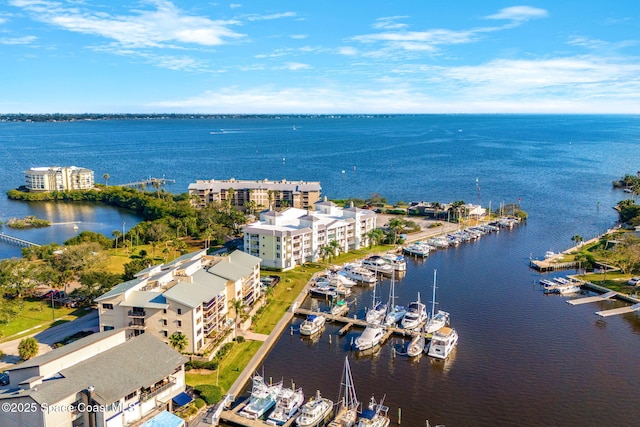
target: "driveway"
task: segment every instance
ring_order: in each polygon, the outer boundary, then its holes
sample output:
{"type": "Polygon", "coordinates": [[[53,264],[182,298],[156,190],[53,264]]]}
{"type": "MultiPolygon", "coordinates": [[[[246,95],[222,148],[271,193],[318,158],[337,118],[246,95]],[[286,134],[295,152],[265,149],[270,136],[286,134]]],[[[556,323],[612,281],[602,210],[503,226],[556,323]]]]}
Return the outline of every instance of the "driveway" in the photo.
{"type": "MultiPolygon", "coordinates": [[[[99,329],[99,323],[97,310],[92,309],[90,313],[75,320],[58,325],[30,335],[29,336],[34,337],[39,343],[39,355],[51,351],[51,346],[55,343],[61,341],[65,338],[78,332],[90,330],[97,333],[99,329]]],[[[21,361],[18,355],[18,345],[24,337],[18,339],[0,344],[0,350],[6,355],[0,362],[0,371],[4,370],[21,361]]]]}

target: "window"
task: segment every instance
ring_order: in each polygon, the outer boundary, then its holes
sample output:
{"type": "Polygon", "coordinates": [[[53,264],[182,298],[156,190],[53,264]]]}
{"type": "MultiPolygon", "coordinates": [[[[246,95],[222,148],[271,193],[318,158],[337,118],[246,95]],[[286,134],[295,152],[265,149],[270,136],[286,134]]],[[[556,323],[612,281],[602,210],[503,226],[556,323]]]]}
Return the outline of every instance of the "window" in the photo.
{"type": "Polygon", "coordinates": [[[169,337],[168,336],[168,331],[164,330],[163,329],[162,333],[165,338],[169,337]]]}
{"type": "Polygon", "coordinates": [[[180,315],[182,314],[182,311],[179,307],[177,310],[177,314],[180,315]]]}
{"type": "Polygon", "coordinates": [[[182,321],[180,320],[177,321],[177,326],[180,327],[182,326],[182,321]]]}
{"type": "Polygon", "coordinates": [[[167,309],[163,309],[163,314],[166,314],[167,313],[167,309]]]}
{"type": "Polygon", "coordinates": [[[102,306],[103,309],[108,310],[112,310],[113,308],[113,304],[109,303],[103,303],[102,306]]]}
{"type": "Polygon", "coordinates": [[[107,331],[114,330],[114,326],[106,326],[106,325],[103,327],[103,331],[107,331]]]}
{"type": "Polygon", "coordinates": [[[129,394],[125,397],[125,400],[129,400],[134,398],[135,396],[136,398],[137,391],[135,391],[129,394]]]}
{"type": "Polygon", "coordinates": [[[167,326],[168,322],[167,319],[162,319],[163,326],[167,326]]]}

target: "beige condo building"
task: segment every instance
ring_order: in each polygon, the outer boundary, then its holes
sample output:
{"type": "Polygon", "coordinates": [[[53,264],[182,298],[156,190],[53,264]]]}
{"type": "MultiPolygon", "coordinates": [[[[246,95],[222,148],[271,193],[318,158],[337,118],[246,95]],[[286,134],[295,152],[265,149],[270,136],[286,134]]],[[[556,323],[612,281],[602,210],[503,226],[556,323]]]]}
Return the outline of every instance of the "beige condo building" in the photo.
{"type": "Polygon", "coordinates": [[[225,203],[229,202],[235,208],[248,211],[291,207],[306,209],[312,207],[320,198],[321,187],[319,182],[295,181],[288,181],[284,179],[279,181],[271,181],[267,179],[259,180],[237,180],[233,178],[227,180],[198,180],[188,186],[189,194],[192,198],[192,203],[197,207],[202,207],[215,202],[225,203]]]}
{"type": "Polygon", "coordinates": [[[252,307],[261,295],[260,278],[260,258],[238,251],[225,256],[208,256],[204,250],[184,255],[169,263],[150,267],[136,274],[136,278],[118,285],[108,292],[95,299],[98,304],[100,331],[106,331],[125,327],[131,335],[149,333],[168,343],[171,335],[176,332],[182,332],[187,338],[187,347],[184,351],[190,353],[199,353],[206,349],[208,345],[231,328],[234,320],[234,301],[241,301],[243,307],[252,307]]]}
{"type": "Polygon", "coordinates": [[[51,167],[34,167],[24,172],[25,176],[25,186],[29,192],[36,192],[79,190],[88,190],[94,188],[94,171],[84,168],[74,166],[60,167],[55,166],[51,167]]]}

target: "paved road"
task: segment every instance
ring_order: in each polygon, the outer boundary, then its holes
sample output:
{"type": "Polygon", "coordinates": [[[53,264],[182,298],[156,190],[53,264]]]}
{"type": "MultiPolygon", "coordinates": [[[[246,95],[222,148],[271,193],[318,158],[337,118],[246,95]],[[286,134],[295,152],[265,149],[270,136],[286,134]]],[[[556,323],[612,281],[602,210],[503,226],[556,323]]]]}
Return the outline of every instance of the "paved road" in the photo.
{"type": "MultiPolygon", "coordinates": [[[[36,333],[29,335],[36,338],[39,343],[39,354],[43,354],[51,350],[51,345],[62,340],[67,337],[81,331],[91,330],[97,333],[99,326],[98,315],[97,310],[93,310],[88,314],[76,319],[36,333]]],[[[18,354],[18,346],[22,338],[0,344],[0,350],[6,355],[0,363],[0,371],[4,370],[20,361],[18,354]]]]}

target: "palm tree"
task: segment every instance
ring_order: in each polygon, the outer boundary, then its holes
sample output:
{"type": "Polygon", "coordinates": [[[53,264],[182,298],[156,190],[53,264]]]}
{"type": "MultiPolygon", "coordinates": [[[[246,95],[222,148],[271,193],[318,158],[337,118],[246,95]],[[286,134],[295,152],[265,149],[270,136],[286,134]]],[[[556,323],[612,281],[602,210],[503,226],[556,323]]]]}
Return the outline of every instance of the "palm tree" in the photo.
{"type": "Polygon", "coordinates": [[[230,187],[227,191],[226,198],[227,212],[229,213],[231,209],[232,205],[234,205],[234,201],[233,201],[235,193],[235,191],[234,189],[230,187]]]}
{"type": "Polygon", "coordinates": [[[108,181],[110,177],[111,176],[107,173],[103,174],[103,176],[105,180],[105,187],[108,188],[108,181]]]}
{"type": "Polygon", "coordinates": [[[188,345],[188,338],[181,332],[174,332],[169,338],[169,342],[172,347],[181,352],[185,350],[188,345]]]}
{"type": "Polygon", "coordinates": [[[232,300],[235,313],[235,323],[237,328],[239,325],[239,321],[238,321],[242,307],[243,307],[244,303],[242,299],[234,299],[233,302],[232,300]]]}
{"type": "Polygon", "coordinates": [[[572,235],[571,240],[576,243],[577,246],[580,246],[582,241],[584,240],[582,236],[578,234],[577,234],[573,236],[572,235]]]}
{"type": "Polygon", "coordinates": [[[320,252],[321,256],[326,261],[328,266],[328,259],[335,253],[335,249],[330,245],[325,245],[320,248],[320,252]]]}
{"type": "Polygon", "coordinates": [[[384,232],[381,229],[375,228],[366,233],[366,237],[370,238],[369,239],[369,248],[380,243],[384,236],[384,232]]]}
{"type": "Polygon", "coordinates": [[[273,210],[274,194],[273,190],[269,190],[267,191],[269,206],[269,210],[273,210]]]}
{"type": "Polygon", "coordinates": [[[118,230],[114,230],[112,233],[112,234],[115,238],[115,247],[117,253],[118,243],[118,238],[123,234],[118,230]]]}
{"type": "Polygon", "coordinates": [[[390,229],[394,232],[394,244],[396,244],[397,240],[397,236],[401,233],[404,227],[404,221],[400,219],[396,218],[392,220],[391,220],[388,225],[390,229]]]}

